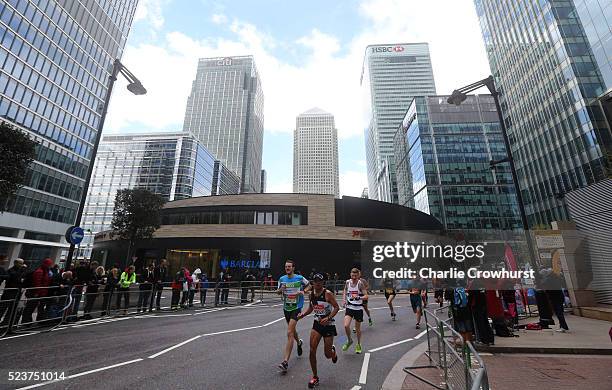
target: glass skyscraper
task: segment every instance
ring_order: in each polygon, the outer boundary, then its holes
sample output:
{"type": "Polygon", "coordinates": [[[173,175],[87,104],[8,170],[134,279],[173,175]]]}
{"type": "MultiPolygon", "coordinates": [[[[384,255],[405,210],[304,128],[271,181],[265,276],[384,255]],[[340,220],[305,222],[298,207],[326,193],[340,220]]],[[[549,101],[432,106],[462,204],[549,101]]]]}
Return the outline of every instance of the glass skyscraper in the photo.
{"type": "Polygon", "coordinates": [[[168,201],[203,196],[238,193],[239,187],[239,179],[202,146],[198,140],[190,133],[175,132],[177,133],[151,133],[105,136],[101,141],[88,194],[84,211],[82,227],[88,231],[77,256],[90,257],[94,234],[111,229],[116,192],[120,189],[137,188],[146,189],[160,195],[168,201]]]}
{"type": "Polygon", "coordinates": [[[318,108],[313,108],[297,116],[294,134],[293,161],[293,193],[329,194],[339,198],[338,144],[337,131],[333,115],[318,108]]]}
{"type": "Polygon", "coordinates": [[[65,231],[75,221],[100,117],[99,107],[103,104],[109,77],[114,59],[121,58],[138,0],[80,0],[0,0],[0,119],[16,126],[37,142],[35,161],[30,166],[24,186],[10,203],[7,212],[0,214],[0,254],[12,260],[17,257],[36,262],[46,257],[58,258],[60,249],[68,246],[63,238],[65,231]]]}
{"type": "Polygon", "coordinates": [[[202,144],[241,179],[241,192],[260,193],[263,140],[263,110],[264,98],[260,79],[252,56],[239,56],[241,57],[205,58],[199,60],[196,77],[192,85],[192,90],[188,99],[183,130],[194,133],[202,144]]]}
{"type": "Polygon", "coordinates": [[[404,206],[412,207],[436,217],[449,230],[475,229],[480,230],[511,230],[522,228],[511,174],[508,166],[498,165],[495,170],[490,169],[489,161],[503,159],[506,154],[495,104],[491,95],[470,95],[459,107],[446,102],[447,96],[418,97],[414,99],[397,130],[395,141],[395,153],[399,203],[404,206]]]}
{"type": "Polygon", "coordinates": [[[597,100],[612,86],[610,76],[612,4],[608,1],[582,1],[516,0],[512,1],[474,0],[491,68],[499,91],[504,119],[506,123],[530,226],[546,225],[555,220],[564,220],[568,217],[562,194],[600,181],[611,173],[607,162],[612,144],[612,134],[597,100]]]}
{"type": "Polygon", "coordinates": [[[365,108],[369,113],[370,122],[365,134],[369,197],[373,199],[397,203],[397,188],[395,176],[394,149],[394,138],[398,124],[402,119],[410,103],[415,96],[435,95],[436,92],[428,43],[408,43],[406,44],[392,44],[370,45],[366,49],[361,78],[361,84],[364,88],[365,108]]]}

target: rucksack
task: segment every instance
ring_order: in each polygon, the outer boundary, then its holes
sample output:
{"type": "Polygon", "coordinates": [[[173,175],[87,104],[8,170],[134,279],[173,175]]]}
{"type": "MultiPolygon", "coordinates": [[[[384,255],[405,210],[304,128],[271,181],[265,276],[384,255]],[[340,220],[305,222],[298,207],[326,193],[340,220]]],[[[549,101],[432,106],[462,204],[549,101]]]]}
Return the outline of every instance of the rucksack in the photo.
{"type": "Polygon", "coordinates": [[[461,287],[459,287],[454,289],[454,302],[455,306],[459,308],[463,308],[467,307],[467,297],[466,293],[465,288],[461,287]]]}

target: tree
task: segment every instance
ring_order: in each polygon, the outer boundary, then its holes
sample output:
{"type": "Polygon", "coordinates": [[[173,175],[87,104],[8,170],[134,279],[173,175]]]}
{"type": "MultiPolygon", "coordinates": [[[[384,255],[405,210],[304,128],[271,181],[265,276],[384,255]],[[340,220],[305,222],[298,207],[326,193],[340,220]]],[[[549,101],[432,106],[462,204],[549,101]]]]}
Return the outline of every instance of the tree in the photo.
{"type": "Polygon", "coordinates": [[[9,201],[25,183],[27,169],[35,157],[37,143],[31,139],[26,133],[5,122],[0,122],[0,212],[4,211],[8,208],[9,201]]]}
{"type": "Polygon", "coordinates": [[[160,226],[160,211],[166,201],[163,197],[145,189],[123,189],[117,191],[111,228],[116,235],[125,240],[129,240],[129,244],[127,256],[128,263],[131,255],[131,249],[135,241],[141,239],[151,238],[153,234],[160,226]]]}

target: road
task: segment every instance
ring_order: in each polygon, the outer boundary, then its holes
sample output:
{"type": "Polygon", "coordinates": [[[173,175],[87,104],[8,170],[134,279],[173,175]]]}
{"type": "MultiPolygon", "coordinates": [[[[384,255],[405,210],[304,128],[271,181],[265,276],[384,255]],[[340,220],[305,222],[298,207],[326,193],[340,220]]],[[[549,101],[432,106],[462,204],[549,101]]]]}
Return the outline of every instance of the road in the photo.
{"type": "MultiPolygon", "coordinates": [[[[286,338],[286,323],[278,300],[268,301],[247,306],[191,310],[147,315],[119,317],[107,320],[78,323],[61,327],[53,331],[0,339],[0,374],[0,388],[86,389],[283,389],[306,388],[311,374],[308,356],[308,342],[312,321],[312,315],[298,322],[298,332],[304,343],[304,355],[296,358],[295,349],[289,364],[289,372],[283,375],[277,370],[286,338]],[[8,371],[53,371],[64,372],[67,379],[60,382],[7,382],[8,371]]],[[[324,358],[321,344],[318,353],[320,389],[379,389],[388,373],[399,358],[411,348],[425,339],[422,330],[415,329],[415,318],[410,308],[407,295],[399,295],[395,302],[398,321],[391,322],[388,308],[382,296],[372,296],[370,302],[374,326],[369,328],[364,322],[363,340],[364,354],[356,355],[353,348],[341,353],[340,340],[336,339],[339,358],[336,366],[324,358]]],[[[341,312],[337,322],[338,334],[343,335],[341,312]]]]}

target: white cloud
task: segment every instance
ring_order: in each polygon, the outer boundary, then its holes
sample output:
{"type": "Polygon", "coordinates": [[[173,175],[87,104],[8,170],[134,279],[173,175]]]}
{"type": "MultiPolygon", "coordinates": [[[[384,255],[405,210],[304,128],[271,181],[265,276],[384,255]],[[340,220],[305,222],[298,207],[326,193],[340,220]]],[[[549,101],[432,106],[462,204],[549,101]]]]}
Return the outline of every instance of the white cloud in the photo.
{"type": "Polygon", "coordinates": [[[149,23],[152,28],[158,30],[162,28],[165,22],[162,9],[164,5],[170,1],[168,0],[140,0],[134,17],[134,22],[145,21],[149,23]]]}
{"type": "MultiPolygon", "coordinates": [[[[430,43],[434,72],[438,93],[449,93],[455,88],[487,76],[489,71],[472,0],[362,0],[359,10],[367,20],[365,29],[357,32],[350,42],[342,43],[334,36],[315,28],[295,42],[286,42],[280,37],[273,37],[251,24],[236,20],[229,23],[225,12],[213,14],[212,20],[233,32],[233,38],[212,38],[197,40],[179,32],[166,33],[155,45],[141,44],[127,47],[123,61],[142,81],[150,92],[143,97],[134,97],[119,89],[113,99],[107,127],[115,133],[129,126],[141,126],[143,130],[168,129],[181,130],[185,108],[199,57],[253,54],[262,79],[265,99],[265,128],[267,132],[292,132],[295,122],[295,116],[316,105],[334,114],[340,138],[361,136],[365,127],[362,92],[359,82],[365,46],[373,43],[426,41],[430,43]],[[274,55],[275,49],[296,45],[308,54],[297,64],[286,63],[274,55]]],[[[162,4],[169,0],[141,0],[138,18],[148,18],[153,25],[163,25],[162,4]]]]}
{"type": "Polygon", "coordinates": [[[341,195],[344,195],[360,197],[364,188],[367,187],[367,177],[365,169],[362,171],[345,171],[340,173],[340,191],[341,195]]]}

